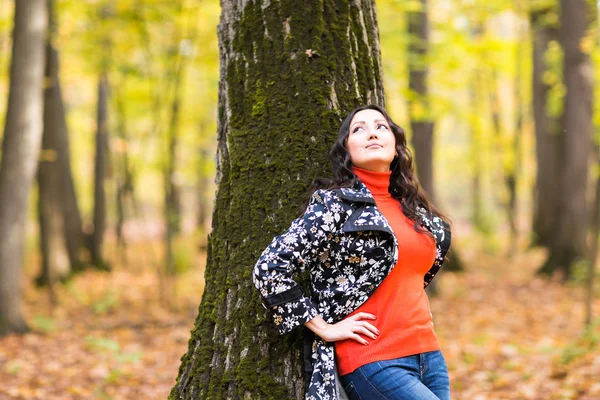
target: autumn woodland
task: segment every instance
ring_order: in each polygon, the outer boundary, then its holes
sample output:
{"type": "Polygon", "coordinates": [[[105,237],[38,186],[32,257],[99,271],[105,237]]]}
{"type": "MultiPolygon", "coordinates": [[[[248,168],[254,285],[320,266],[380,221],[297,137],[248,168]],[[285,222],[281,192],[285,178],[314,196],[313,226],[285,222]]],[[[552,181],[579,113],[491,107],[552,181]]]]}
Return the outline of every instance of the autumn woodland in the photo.
{"type": "Polygon", "coordinates": [[[327,154],[344,116],[358,104],[381,104],[406,131],[420,183],[438,208],[452,218],[454,243],[442,271],[427,290],[439,339],[448,364],[453,398],[461,400],[510,399],[600,399],[600,279],[597,265],[600,228],[600,100],[600,34],[598,2],[587,0],[0,0],[0,399],[304,399],[301,331],[278,336],[250,279],[253,266],[264,247],[296,217],[313,179],[331,174],[327,154]]]}

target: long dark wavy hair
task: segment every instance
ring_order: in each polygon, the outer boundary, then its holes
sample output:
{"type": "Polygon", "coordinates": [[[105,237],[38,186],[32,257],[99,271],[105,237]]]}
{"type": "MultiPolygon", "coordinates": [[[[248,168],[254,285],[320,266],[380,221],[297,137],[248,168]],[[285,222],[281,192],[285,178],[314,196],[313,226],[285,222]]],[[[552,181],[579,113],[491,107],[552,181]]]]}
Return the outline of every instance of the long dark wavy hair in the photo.
{"type": "Polygon", "coordinates": [[[350,130],[350,124],[356,113],[368,109],[375,110],[381,113],[389,124],[395,138],[397,156],[395,156],[390,165],[391,172],[389,191],[392,196],[400,202],[404,214],[415,222],[414,227],[417,232],[427,232],[420,225],[420,216],[417,212],[417,207],[421,206],[449,223],[449,219],[435,208],[428,199],[415,174],[413,159],[407,144],[405,132],[401,127],[394,123],[386,111],[378,105],[365,105],[355,109],[346,116],[339,129],[338,136],[330,150],[329,157],[333,172],[333,179],[318,178],[313,181],[311,192],[321,189],[332,189],[353,187],[357,182],[358,178],[352,170],[353,165],[346,145],[350,130]]]}

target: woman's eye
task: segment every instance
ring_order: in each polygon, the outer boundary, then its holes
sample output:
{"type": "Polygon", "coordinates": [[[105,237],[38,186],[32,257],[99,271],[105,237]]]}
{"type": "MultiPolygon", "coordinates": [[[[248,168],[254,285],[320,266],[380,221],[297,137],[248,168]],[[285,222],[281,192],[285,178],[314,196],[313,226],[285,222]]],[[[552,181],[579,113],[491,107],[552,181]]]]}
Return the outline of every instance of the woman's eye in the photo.
{"type": "Polygon", "coordinates": [[[353,131],[353,133],[357,132],[359,129],[363,129],[363,127],[359,126],[360,127],[356,127],[353,131]]]}
{"type": "Polygon", "coordinates": [[[382,124],[380,124],[379,126],[378,124],[378,129],[380,129],[382,127],[386,129],[387,131],[388,127],[386,125],[382,124]]]}

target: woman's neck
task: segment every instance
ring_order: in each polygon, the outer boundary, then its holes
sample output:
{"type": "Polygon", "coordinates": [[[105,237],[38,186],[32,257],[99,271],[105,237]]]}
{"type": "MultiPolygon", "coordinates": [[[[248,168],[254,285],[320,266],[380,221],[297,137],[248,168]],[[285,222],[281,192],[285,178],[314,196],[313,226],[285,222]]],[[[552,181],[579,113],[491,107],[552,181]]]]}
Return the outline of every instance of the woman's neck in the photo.
{"type": "Polygon", "coordinates": [[[391,196],[389,192],[389,188],[391,173],[391,171],[381,172],[369,170],[353,166],[353,171],[356,175],[365,185],[374,196],[383,196],[387,197],[391,196]]]}

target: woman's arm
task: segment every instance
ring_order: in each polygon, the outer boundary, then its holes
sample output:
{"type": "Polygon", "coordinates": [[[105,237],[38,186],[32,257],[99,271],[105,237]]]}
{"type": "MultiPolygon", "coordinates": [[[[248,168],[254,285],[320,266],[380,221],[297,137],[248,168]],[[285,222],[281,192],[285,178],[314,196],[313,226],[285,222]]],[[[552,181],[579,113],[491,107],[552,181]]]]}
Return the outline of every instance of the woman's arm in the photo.
{"type": "Polygon", "coordinates": [[[261,294],[263,304],[270,310],[275,325],[280,333],[286,333],[312,319],[318,315],[317,309],[309,297],[305,296],[301,288],[294,279],[296,271],[309,267],[319,252],[326,237],[323,227],[323,216],[329,213],[323,191],[319,190],[314,193],[304,215],[294,220],[289,228],[281,235],[274,238],[269,246],[263,251],[254,268],[253,279],[254,284],[261,294]]]}

